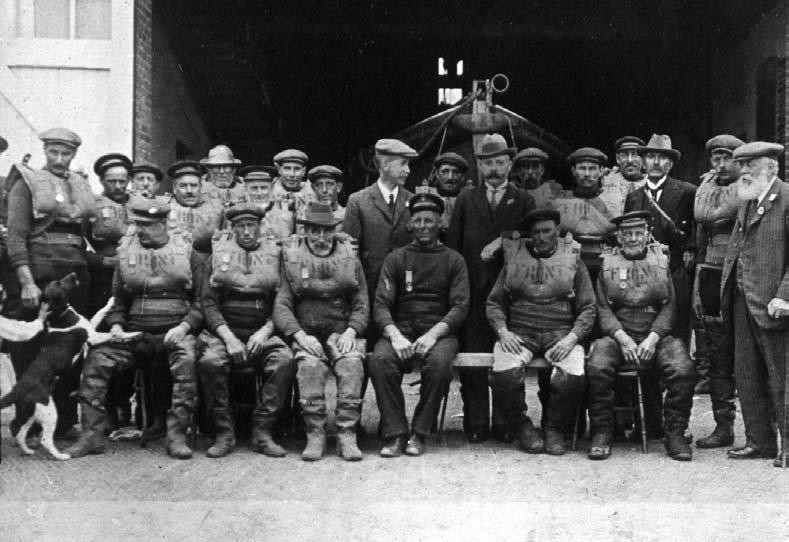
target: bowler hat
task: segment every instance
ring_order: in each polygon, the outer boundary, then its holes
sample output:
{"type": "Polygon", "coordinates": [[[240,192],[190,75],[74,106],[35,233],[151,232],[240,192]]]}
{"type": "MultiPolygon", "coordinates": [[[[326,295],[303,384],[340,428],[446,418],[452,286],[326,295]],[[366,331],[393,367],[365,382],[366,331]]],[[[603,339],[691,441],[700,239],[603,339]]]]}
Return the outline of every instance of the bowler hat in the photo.
{"type": "Polygon", "coordinates": [[[312,201],[306,210],[304,218],[297,219],[297,223],[301,224],[328,227],[335,227],[343,220],[336,218],[330,205],[312,201]]]}
{"type": "Polygon", "coordinates": [[[476,150],[476,157],[479,159],[489,158],[505,154],[509,155],[511,157],[516,154],[517,148],[508,146],[504,137],[499,134],[496,133],[492,134],[486,134],[483,138],[479,146],[476,150]]]}
{"type": "Polygon", "coordinates": [[[642,146],[637,147],[637,151],[642,155],[650,152],[661,153],[671,158],[676,163],[681,157],[681,152],[673,148],[671,139],[668,135],[660,134],[653,134],[647,144],[642,146]]]}

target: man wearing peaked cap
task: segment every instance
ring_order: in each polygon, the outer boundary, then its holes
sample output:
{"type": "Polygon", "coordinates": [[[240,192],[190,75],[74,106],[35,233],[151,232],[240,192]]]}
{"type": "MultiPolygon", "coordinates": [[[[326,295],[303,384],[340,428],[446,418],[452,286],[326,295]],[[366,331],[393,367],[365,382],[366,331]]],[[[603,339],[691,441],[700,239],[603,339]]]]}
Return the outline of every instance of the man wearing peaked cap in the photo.
{"type": "Polygon", "coordinates": [[[562,186],[554,180],[547,180],[543,181],[549,156],[541,149],[534,147],[529,147],[517,153],[514,158],[512,179],[518,187],[528,192],[535,200],[536,208],[546,207],[548,201],[562,192],[562,186]]]}
{"type": "MultiPolygon", "coordinates": [[[[34,319],[37,315],[43,288],[49,283],[73,272],[77,274],[78,284],[71,295],[71,303],[80,314],[86,314],[90,277],[87,266],[86,248],[83,233],[88,223],[96,218],[96,199],[87,178],[69,170],[81,141],[77,134],[64,128],[53,128],[40,134],[46,163],[42,170],[33,170],[25,163],[15,164],[5,182],[8,191],[7,238],[7,250],[11,279],[7,285],[8,301],[4,306],[5,312],[14,312],[24,319],[34,319]]],[[[69,435],[76,420],[76,402],[69,395],[78,382],[79,374],[70,368],[66,374],[59,375],[54,394],[58,415],[57,437],[69,435]]],[[[13,344],[8,346],[15,369],[19,377],[33,357],[29,349],[33,346],[24,344],[13,344]]]]}
{"type": "MultiPolygon", "coordinates": [[[[507,181],[516,149],[509,146],[500,134],[486,134],[476,150],[477,167],[481,180],[479,185],[469,190],[463,190],[457,198],[447,233],[447,245],[460,253],[467,263],[470,287],[470,305],[468,315],[460,335],[462,343],[461,352],[490,352],[493,346],[494,336],[485,315],[485,302],[503,264],[498,249],[502,231],[518,229],[522,217],[535,206],[532,196],[518,189],[507,181]]],[[[464,404],[464,431],[469,442],[482,442],[490,436],[490,416],[488,374],[487,369],[462,368],[459,373],[464,404]]],[[[493,417],[494,436],[505,440],[510,438],[505,423],[499,420],[494,402],[493,417]]]]}
{"type": "Polygon", "coordinates": [[[602,192],[600,196],[610,210],[613,216],[618,216],[623,213],[627,195],[644,185],[647,181],[643,169],[642,158],[637,149],[645,144],[643,140],[634,136],[625,136],[614,142],[614,149],[616,164],[609,174],[605,175],[602,181],[602,192]]]}
{"type": "Polygon", "coordinates": [[[778,425],[783,447],[781,457],[773,462],[776,467],[781,466],[785,458],[787,442],[786,381],[789,322],[789,229],[789,187],[778,178],[779,165],[778,159],[785,149],[780,144],[758,141],[745,144],[734,150],[733,157],[741,165],[741,175],[737,182],[740,205],[725,255],[721,281],[721,313],[726,324],[733,325],[735,340],[734,368],[746,435],[746,446],[729,451],[729,457],[736,459],[771,458],[776,455],[776,437],[774,427],[778,425]]]}
{"type": "Polygon", "coordinates": [[[446,395],[452,376],[452,363],[459,347],[456,335],[468,309],[469,301],[468,273],[462,256],[438,241],[439,221],[444,205],[443,199],[431,193],[420,193],[412,197],[408,203],[414,239],[410,244],[396,249],[385,258],[375,294],[374,319],[383,335],[376,343],[368,367],[381,417],[381,434],[385,442],[380,451],[381,457],[397,457],[403,452],[416,457],[425,452],[427,436],[436,418],[442,397],[446,395]],[[403,375],[418,361],[422,361],[422,379],[419,399],[409,428],[401,384],[403,375]]]}
{"type": "Polygon", "coordinates": [[[203,188],[203,196],[208,199],[217,200],[227,207],[245,199],[246,193],[242,181],[236,176],[236,172],[242,161],[235,158],[231,149],[225,145],[218,145],[209,150],[208,156],[199,161],[206,171],[206,182],[203,188]]]}
{"type": "MultiPolygon", "coordinates": [[[[410,214],[405,203],[414,195],[403,186],[410,173],[409,161],[417,155],[416,151],[401,141],[390,139],[380,139],[375,146],[375,163],[380,176],[375,183],[350,195],[347,204],[342,230],[358,240],[359,252],[369,289],[371,307],[375,289],[384,259],[394,249],[411,242],[410,214]]],[[[378,335],[376,326],[369,326],[367,336],[368,342],[375,345],[378,335]]]]}
{"type": "Polygon", "coordinates": [[[668,455],[674,460],[689,461],[692,457],[692,451],[685,436],[693,401],[693,390],[696,374],[685,343],[670,335],[675,309],[673,285],[669,271],[665,246],[649,242],[648,224],[651,214],[647,211],[634,211],[612,219],[617,228],[618,247],[606,248],[602,255],[602,270],[596,284],[598,315],[597,322],[604,337],[595,341],[585,368],[589,385],[589,406],[592,440],[588,455],[590,459],[602,460],[610,456],[614,425],[614,400],[617,371],[624,367],[637,367],[657,370],[667,391],[663,405],[664,444],[668,455]]]}
{"type": "Polygon", "coordinates": [[[296,225],[296,219],[303,218],[307,208],[311,202],[316,201],[316,195],[309,180],[306,179],[308,156],[303,152],[296,149],[286,149],[276,154],[273,160],[278,170],[278,177],[272,185],[269,198],[274,204],[267,217],[271,234],[277,237],[284,238],[295,232],[302,233],[301,228],[296,225]]]}
{"type": "Polygon", "coordinates": [[[252,365],[262,382],[252,419],[253,423],[251,445],[256,452],[272,457],[283,457],[286,451],[273,440],[272,428],[282,409],[293,383],[295,372],[292,352],[275,333],[272,314],[276,292],[279,285],[280,250],[276,240],[261,238],[261,219],[265,212],[258,204],[242,202],[225,209],[225,215],[233,230],[219,232],[212,238],[212,257],[207,261],[201,297],[206,329],[199,336],[197,370],[215,430],[214,441],[207,451],[207,457],[220,458],[231,452],[235,443],[235,426],[229,399],[228,379],[231,368],[252,365]]]}
{"type": "MultiPolygon", "coordinates": [[[[340,169],[330,165],[320,165],[309,170],[308,177],[318,202],[324,204],[330,205],[336,218],[343,222],[345,214],[345,208],[339,204],[338,197],[343,185],[343,174],[340,169]]],[[[338,227],[338,231],[342,228],[338,227]]]]}
{"type": "Polygon", "coordinates": [[[204,183],[202,179],[203,165],[193,161],[183,161],[175,163],[168,168],[167,172],[172,182],[173,193],[168,202],[171,208],[168,218],[168,229],[186,231],[190,233],[195,247],[202,255],[210,252],[212,234],[222,226],[224,215],[224,204],[217,198],[205,198],[203,192],[204,183]]]}
{"type": "Polygon", "coordinates": [[[135,194],[147,198],[152,198],[156,196],[159,190],[161,182],[163,178],[163,171],[157,166],[148,162],[137,162],[132,165],[131,174],[132,174],[131,187],[131,191],[135,194]]]}
{"type": "Polygon", "coordinates": [[[240,169],[239,174],[243,179],[246,192],[246,199],[261,206],[266,207],[269,201],[270,190],[273,182],[277,175],[277,170],[274,166],[258,165],[250,165],[240,169]]]}
{"type": "MultiPolygon", "coordinates": [[[[144,365],[160,380],[156,400],[155,424],[146,431],[158,431],[157,418],[165,404],[170,403],[166,416],[167,453],[175,458],[184,459],[191,457],[192,451],[186,443],[186,431],[194,412],[196,389],[195,361],[197,352],[195,333],[204,325],[200,299],[205,261],[193,248],[189,232],[168,228],[168,217],[172,212],[171,206],[156,200],[133,197],[128,209],[135,226],[119,242],[113,281],[113,303],[104,320],[113,335],[123,332],[144,332],[143,338],[134,342],[108,342],[92,348],[84,364],[80,390],[82,433],[78,441],[67,452],[73,458],[104,452],[106,445],[105,429],[107,422],[106,403],[109,383],[144,365]],[[172,380],[172,394],[163,384],[172,380]],[[172,398],[164,404],[163,396],[172,398]]],[[[182,168],[180,174],[173,172],[178,182],[189,176],[182,168]]]]}
{"type": "Polygon", "coordinates": [[[697,392],[706,392],[710,394],[716,426],[711,435],[697,440],[697,446],[701,448],[712,448],[730,446],[734,439],[733,427],[736,411],[734,400],[735,392],[734,369],[734,337],[721,321],[720,310],[720,283],[722,267],[728,242],[740,202],[737,193],[736,182],[740,175],[740,166],[732,157],[733,151],[744,143],[733,135],[722,134],[707,140],[705,147],[708,153],[712,170],[702,175],[694,200],[694,216],[697,226],[696,236],[698,249],[696,271],[692,297],[695,317],[696,369],[702,378],[696,385],[697,392]]]}
{"type": "Polygon", "coordinates": [[[673,332],[674,336],[687,342],[690,331],[690,314],[692,279],[690,272],[695,262],[696,243],[693,210],[696,189],[694,185],[671,177],[669,173],[674,164],[681,157],[681,153],[672,147],[671,137],[654,133],[647,144],[636,148],[642,157],[647,176],[647,183],[642,187],[632,192],[626,197],[625,212],[640,210],[646,210],[651,213],[650,226],[652,234],[656,241],[669,247],[669,264],[671,268],[677,305],[677,316],[673,332]]]}

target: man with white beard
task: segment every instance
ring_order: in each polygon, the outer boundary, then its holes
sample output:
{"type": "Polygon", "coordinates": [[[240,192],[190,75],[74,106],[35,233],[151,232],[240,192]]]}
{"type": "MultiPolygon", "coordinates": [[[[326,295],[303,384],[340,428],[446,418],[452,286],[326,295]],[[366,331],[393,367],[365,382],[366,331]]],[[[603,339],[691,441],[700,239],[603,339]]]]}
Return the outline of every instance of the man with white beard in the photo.
{"type": "MultiPolygon", "coordinates": [[[[734,149],[733,159],[741,165],[741,175],[738,181],[738,196],[742,201],[726,251],[721,282],[721,313],[725,322],[732,324],[735,337],[735,376],[745,425],[746,441],[744,446],[730,450],[727,455],[733,459],[773,458],[776,454],[775,423],[780,427],[785,461],[786,445],[786,424],[785,393],[787,339],[789,335],[789,249],[789,187],[778,178],[778,158],[785,151],[782,145],[765,142],[752,142],[734,149]]],[[[782,462],[777,458],[773,464],[779,468],[782,462]]]]}

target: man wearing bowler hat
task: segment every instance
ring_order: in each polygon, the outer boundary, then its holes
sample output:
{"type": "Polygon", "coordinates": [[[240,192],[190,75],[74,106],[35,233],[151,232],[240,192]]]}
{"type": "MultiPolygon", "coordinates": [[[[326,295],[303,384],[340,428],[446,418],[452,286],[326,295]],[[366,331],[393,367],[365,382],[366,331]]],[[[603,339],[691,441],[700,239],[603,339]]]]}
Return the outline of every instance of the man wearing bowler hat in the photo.
{"type": "Polygon", "coordinates": [[[644,141],[634,136],[624,136],[614,143],[616,165],[602,180],[602,192],[600,196],[603,200],[613,216],[620,216],[623,212],[627,195],[644,185],[646,181],[646,176],[643,171],[642,159],[639,153],[638,148],[644,145],[644,141]]]}
{"type": "Polygon", "coordinates": [[[436,418],[442,398],[447,394],[452,377],[452,362],[458,351],[457,333],[468,309],[469,293],[467,269],[461,255],[438,241],[440,218],[443,211],[443,200],[435,194],[424,193],[413,196],[408,204],[414,239],[410,244],[396,249],[385,259],[375,294],[374,317],[383,335],[377,342],[368,366],[381,416],[381,433],[386,442],[379,452],[382,457],[397,457],[404,451],[408,455],[416,456],[424,454],[427,435],[436,418]],[[422,363],[420,397],[415,409],[410,431],[405,411],[405,403],[401,385],[403,374],[418,362],[422,363]]]}
{"type": "Polygon", "coordinates": [[[536,208],[543,208],[547,206],[549,201],[559,195],[562,191],[562,186],[554,180],[544,180],[547,163],[550,157],[543,150],[535,147],[528,147],[517,153],[513,161],[513,175],[511,176],[517,187],[528,192],[534,198],[536,208]]]}
{"type": "Polygon", "coordinates": [[[236,171],[241,165],[241,161],[234,157],[232,150],[227,145],[218,145],[209,150],[208,156],[200,160],[200,164],[204,167],[206,174],[205,182],[202,188],[203,198],[220,202],[224,207],[228,207],[244,199],[246,194],[244,184],[236,175],[236,171]]]}
{"type": "MultiPolygon", "coordinates": [[[[457,251],[465,258],[468,268],[470,288],[470,303],[469,312],[461,336],[462,352],[490,352],[494,342],[494,335],[485,316],[485,302],[502,266],[501,254],[497,252],[502,231],[518,229],[523,218],[534,206],[534,198],[507,182],[516,148],[510,147],[501,134],[486,134],[476,150],[477,168],[484,181],[474,189],[462,191],[457,199],[447,234],[447,245],[457,251]]],[[[459,370],[464,408],[464,430],[469,442],[480,442],[488,439],[490,434],[490,420],[488,372],[485,368],[463,368],[459,370]]],[[[510,438],[505,424],[497,419],[495,403],[493,427],[495,437],[505,440],[510,438]]]]}

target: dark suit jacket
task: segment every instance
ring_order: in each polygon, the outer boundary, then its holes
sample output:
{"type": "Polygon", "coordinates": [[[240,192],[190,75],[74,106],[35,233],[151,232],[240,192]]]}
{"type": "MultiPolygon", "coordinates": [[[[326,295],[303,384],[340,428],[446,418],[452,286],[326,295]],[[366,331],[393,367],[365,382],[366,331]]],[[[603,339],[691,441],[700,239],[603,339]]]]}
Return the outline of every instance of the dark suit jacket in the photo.
{"type": "Polygon", "coordinates": [[[736,266],[741,265],[742,285],[747,306],[751,315],[760,327],[770,330],[789,329],[789,322],[785,319],[776,320],[768,316],[767,306],[772,298],[789,299],[789,255],[786,250],[789,227],[786,216],[786,208],[789,204],[789,186],[777,179],[759,206],[753,201],[748,224],[744,225],[747,203],[741,204],[729,243],[723,267],[721,283],[721,311],[723,318],[731,322],[733,301],[737,279],[736,266]],[[760,207],[764,209],[762,214],[757,213],[760,207]]]}
{"type": "Polygon", "coordinates": [[[406,203],[413,194],[400,185],[395,203],[394,218],[376,183],[369,186],[349,196],[342,228],[344,232],[357,239],[359,246],[359,254],[371,296],[373,295],[384,259],[393,249],[408,244],[412,239],[410,228],[410,214],[406,207],[406,203]]]}
{"type": "Polygon", "coordinates": [[[493,333],[486,318],[485,309],[487,298],[497,278],[502,266],[501,256],[492,262],[483,263],[481,259],[482,248],[500,236],[502,231],[520,229],[521,222],[526,213],[535,208],[534,198],[509,183],[494,214],[490,213],[485,183],[473,189],[461,191],[456,201],[447,233],[447,245],[463,255],[467,263],[471,293],[469,313],[464,330],[466,351],[489,352],[493,344],[493,333]]]}
{"type": "Polygon", "coordinates": [[[642,187],[627,195],[625,205],[625,212],[648,210],[651,214],[650,225],[653,235],[657,241],[668,246],[670,254],[670,267],[673,272],[683,265],[682,256],[685,251],[695,251],[694,204],[696,187],[689,183],[669,177],[666,181],[658,204],[672,220],[680,231],[673,230],[668,223],[651,205],[646,194],[647,186],[642,187]]]}

